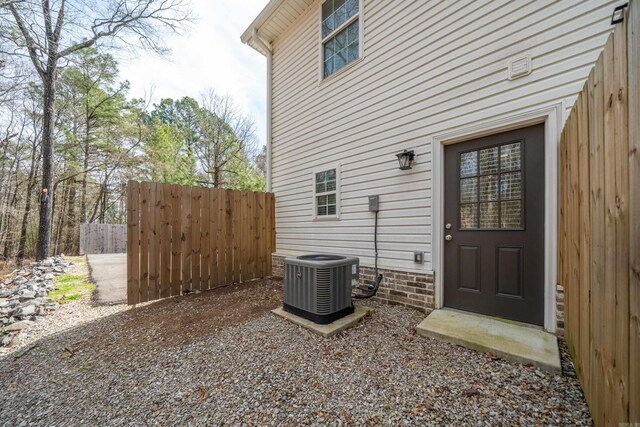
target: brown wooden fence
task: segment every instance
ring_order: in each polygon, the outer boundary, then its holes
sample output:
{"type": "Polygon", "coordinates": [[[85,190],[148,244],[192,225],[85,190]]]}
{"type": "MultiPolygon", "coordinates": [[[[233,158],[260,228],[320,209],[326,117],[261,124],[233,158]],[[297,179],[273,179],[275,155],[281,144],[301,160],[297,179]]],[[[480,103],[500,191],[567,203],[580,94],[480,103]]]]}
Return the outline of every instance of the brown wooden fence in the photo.
{"type": "Polygon", "coordinates": [[[193,290],[206,290],[232,283],[268,276],[271,271],[271,255],[275,248],[275,234],[274,195],[270,193],[249,192],[130,181],[127,190],[127,267],[128,271],[127,304],[134,304],[182,294],[193,290]]]}
{"type": "Polygon", "coordinates": [[[640,128],[640,90],[638,84],[640,41],[640,16],[638,3],[634,0],[624,22],[617,24],[568,118],[561,139],[561,168],[560,255],[559,282],[565,289],[565,336],[583,389],[596,425],[616,425],[627,422],[640,422],[640,128]]]}
{"type": "Polygon", "coordinates": [[[110,224],[84,223],[80,225],[80,233],[79,250],[81,255],[88,254],[126,253],[126,224],[110,224]]]}

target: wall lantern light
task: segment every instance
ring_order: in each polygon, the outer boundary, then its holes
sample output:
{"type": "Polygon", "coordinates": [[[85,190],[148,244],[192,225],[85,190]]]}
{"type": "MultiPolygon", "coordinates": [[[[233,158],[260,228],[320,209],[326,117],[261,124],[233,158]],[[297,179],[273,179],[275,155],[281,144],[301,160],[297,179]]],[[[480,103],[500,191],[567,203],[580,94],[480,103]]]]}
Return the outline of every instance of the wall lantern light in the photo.
{"type": "Polygon", "coordinates": [[[408,170],[412,168],[412,163],[415,157],[415,154],[413,150],[408,151],[404,150],[403,152],[396,155],[398,159],[399,163],[399,169],[402,170],[408,170]]]}

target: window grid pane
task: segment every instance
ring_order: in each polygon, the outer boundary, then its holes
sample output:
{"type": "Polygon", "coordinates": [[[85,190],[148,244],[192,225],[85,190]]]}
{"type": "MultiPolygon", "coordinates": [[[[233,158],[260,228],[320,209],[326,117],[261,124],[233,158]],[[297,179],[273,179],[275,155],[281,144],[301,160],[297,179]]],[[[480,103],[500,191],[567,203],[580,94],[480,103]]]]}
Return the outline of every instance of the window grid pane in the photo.
{"type": "Polygon", "coordinates": [[[522,218],[522,207],[523,187],[521,167],[522,149],[522,142],[517,142],[473,151],[460,154],[460,168],[459,172],[460,186],[460,229],[474,229],[519,228],[523,227],[522,218]]]}
{"type": "Polygon", "coordinates": [[[474,177],[475,178],[469,178],[461,179],[461,183],[460,187],[461,196],[460,198],[462,203],[477,202],[477,194],[478,188],[477,190],[478,179],[474,177]]]}
{"type": "Polygon", "coordinates": [[[338,71],[350,63],[359,58],[359,20],[355,20],[352,24],[338,33],[324,44],[324,78],[338,71]]]}
{"type": "Polygon", "coordinates": [[[499,228],[499,207],[497,202],[491,202],[487,203],[480,203],[480,228],[499,228]]]}
{"type": "Polygon", "coordinates": [[[461,170],[460,177],[466,177],[473,176],[477,175],[477,153],[475,150],[474,152],[462,153],[461,156],[461,170]]]}
{"type": "Polygon", "coordinates": [[[478,227],[478,223],[477,204],[463,204],[460,206],[461,228],[464,229],[470,229],[478,227]]]}
{"type": "Polygon", "coordinates": [[[480,160],[480,174],[483,175],[498,172],[499,165],[498,160],[498,147],[494,147],[486,149],[480,150],[479,154],[480,160]]]}
{"type": "Polygon", "coordinates": [[[327,193],[329,194],[316,195],[316,215],[318,216],[337,215],[337,196],[335,192],[337,184],[337,176],[335,168],[327,171],[320,172],[315,174],[315,189],[316,193],[327,193]]]}

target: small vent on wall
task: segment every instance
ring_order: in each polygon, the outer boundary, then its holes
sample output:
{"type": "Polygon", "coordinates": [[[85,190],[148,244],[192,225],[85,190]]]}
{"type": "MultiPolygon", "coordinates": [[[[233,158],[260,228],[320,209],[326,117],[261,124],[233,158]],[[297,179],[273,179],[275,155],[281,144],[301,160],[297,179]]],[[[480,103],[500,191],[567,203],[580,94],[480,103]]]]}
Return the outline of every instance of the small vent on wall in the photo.
{"type": "Polygon", "coordinates": [[[516,58],[510,61],[508,67],[508,79],[511,80],[526,76],[532,72],[532,61],[530,55],[526,55],[521,57],[516,58]]]}

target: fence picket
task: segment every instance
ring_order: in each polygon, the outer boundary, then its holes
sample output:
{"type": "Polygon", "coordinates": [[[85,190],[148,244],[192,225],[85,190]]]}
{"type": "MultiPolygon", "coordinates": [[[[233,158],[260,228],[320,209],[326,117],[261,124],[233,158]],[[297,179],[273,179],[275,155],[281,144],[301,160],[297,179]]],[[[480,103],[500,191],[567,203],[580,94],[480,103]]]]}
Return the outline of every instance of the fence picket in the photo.
{"type": "Polygon", "coordinates": [[[127,215],[127,278],[127,300],[128,304],[138,304],[140,278],[139,273],[139,258],[140,254],[139,237],[139,183],[130,180],[128,184],[127,215]]]}
{"type": "MultiPolygon", "coordinates": [[[[243,192],[234,190],[213,189],[154,183],[139,183],[131,181],[127,192],[128,220],[127,230],[128,300],[131,304],[179,295],[191,290],[206,290],[225,285],[267,276],[271,273],[271,255],[275,245],[274,207],[274,197],[272,193],[243,192]]],[[[108,229],[93,225],[84,232],[87,236],[104,234],[108,229]]],[[[109,246],[115,246],[118,238],[112,237],[109,246]]],[[[118,236],[110,229],[110,236],[118,236]]]]}
{"type": "Polygon", "coordinates": [[[191,257],[191,266],[192,290],[201,290],[201,229],[201,213],[200,209],[201,201],[201,189],[198,187],[191,187],[191,219],[189,223],[191,227],[191,237],[190,241],[191,257]]]}
{"type": "Polygon", "coordinates": [[[84,223],[80,225],[80,255],[106,253],[104,254],[115,253],[126,253],[126,234],[127,224],[106,224],[84,223]],[[110,238],[102,238],[101,233],[110,238]]]}
{"type": "Polygon", "coordinates": [[[565,291],[565,337],[595,425],[617,425],[640,422],[640,324],[640,271],[638,246],[640,241],[640,205],[638,189],[640,185],[640,152],[638,142],[640,138],[640,92],[638,88],[638,74],[640,67],[640,13],[637,1],[631,1],[624,21],[617,24],[566,121],[561,140],[560,207],[560,258],[558,279],[565,291]]]}

